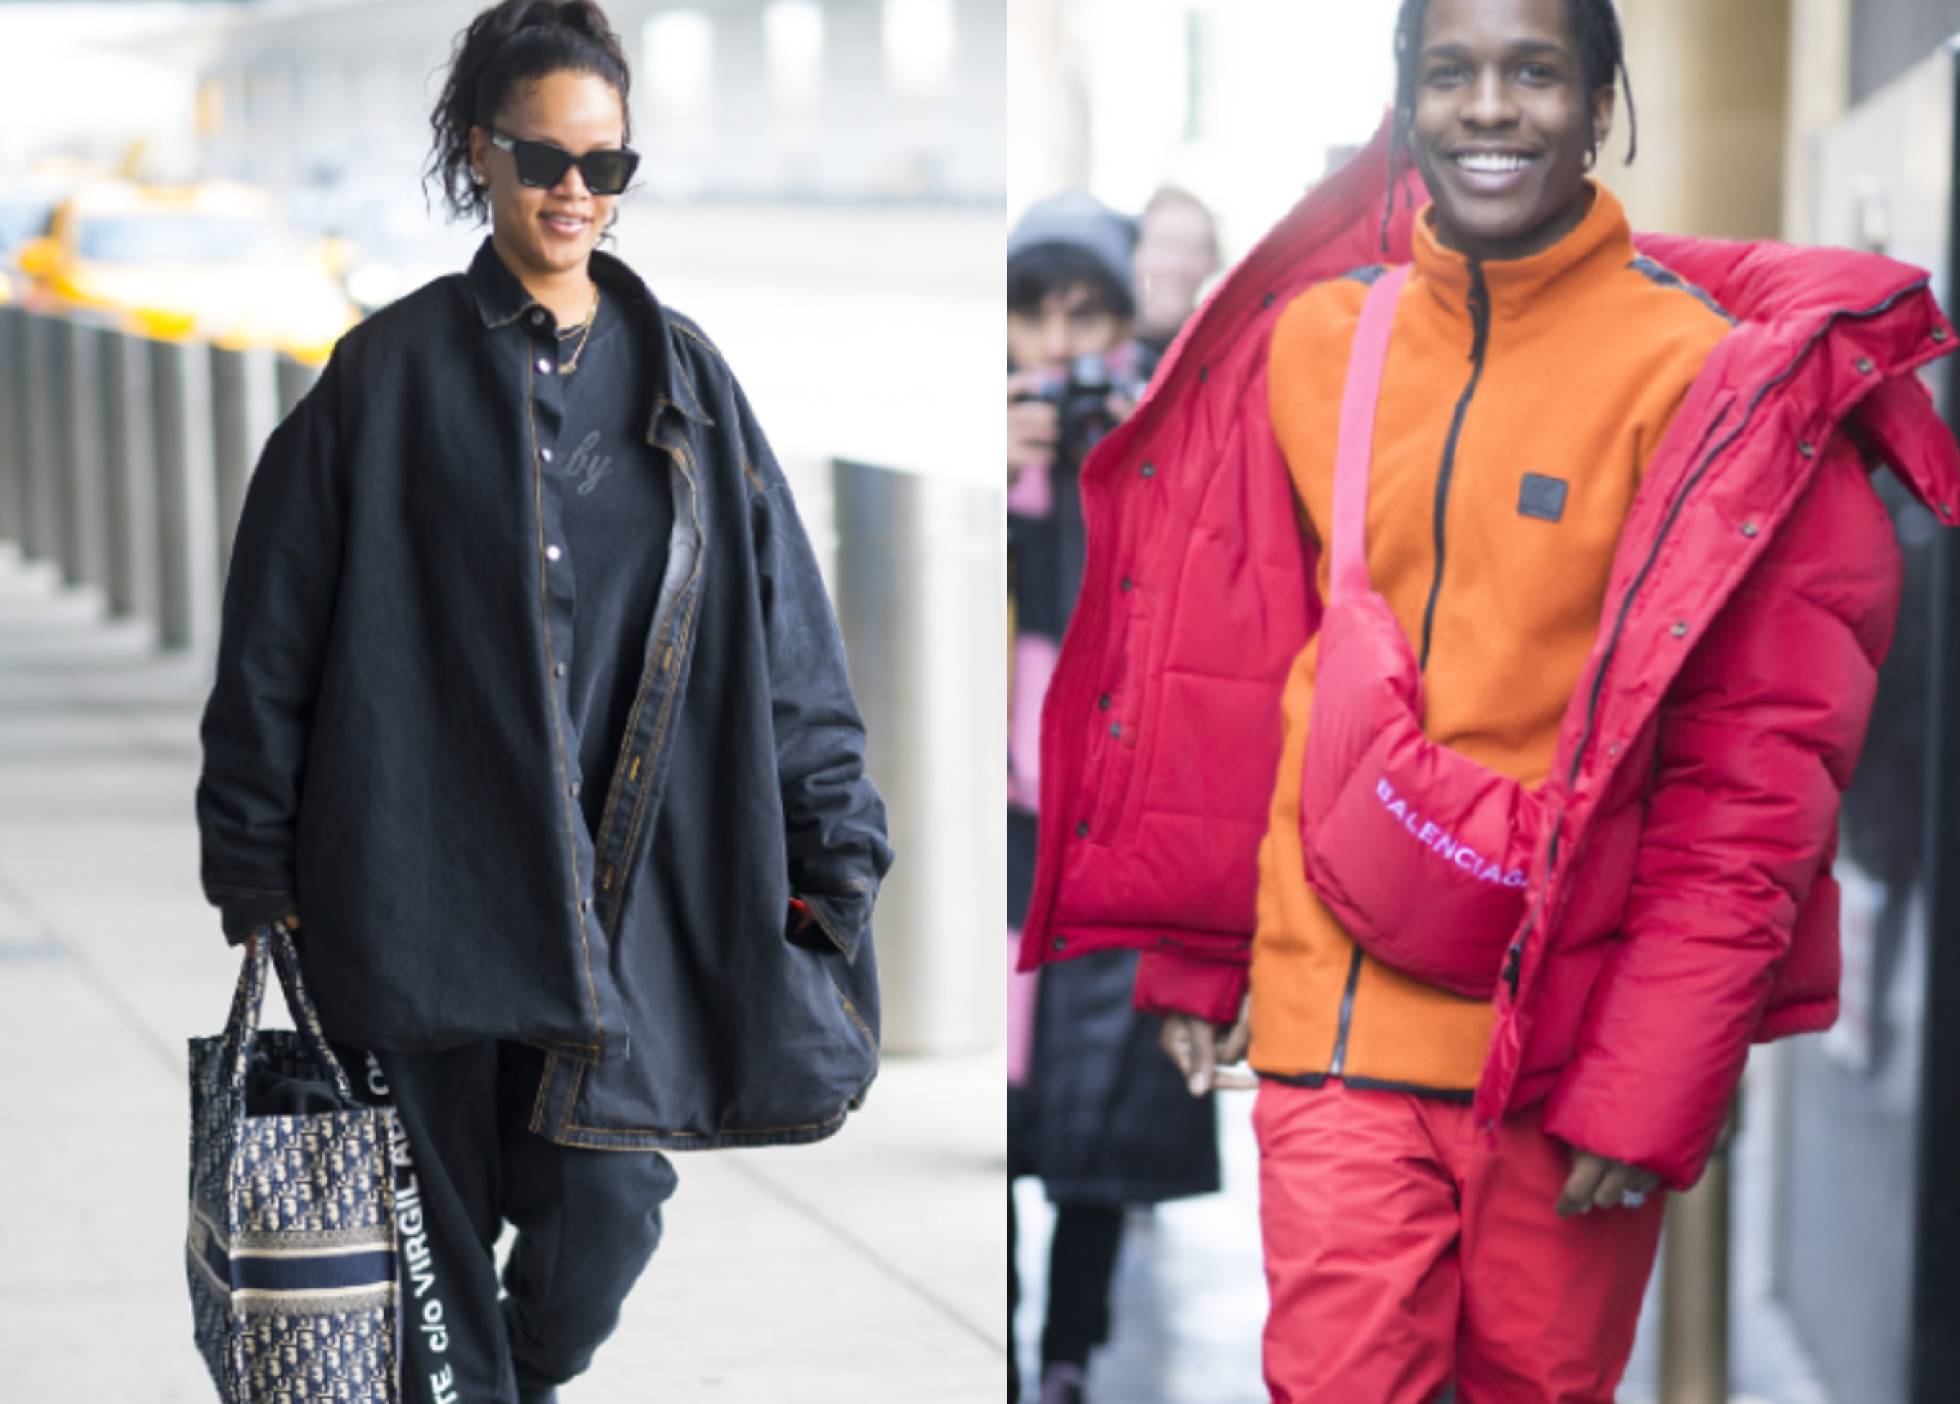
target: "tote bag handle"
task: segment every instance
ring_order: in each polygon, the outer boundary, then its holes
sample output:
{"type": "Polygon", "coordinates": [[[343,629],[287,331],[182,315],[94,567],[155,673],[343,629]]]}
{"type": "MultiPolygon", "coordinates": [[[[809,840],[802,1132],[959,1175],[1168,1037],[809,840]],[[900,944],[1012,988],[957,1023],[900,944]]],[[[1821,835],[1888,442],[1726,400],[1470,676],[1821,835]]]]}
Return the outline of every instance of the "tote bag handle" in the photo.
{"type": "Polygon", "coordinates": [[[1334,491],[1334,516],[1330,570],[1333,596],[1367,593],[1372,589],[1366,554],[1366,520],[1376,411],[1395,308],[1412,269],[1403,264],[1380,275],[1369,289],[1351,348],[1340,416],[1334,491]]]}
{"type": "Polygon", "coordinates": [[[265,987],[268,951],[297,1027],[321,1074],[332,1084],[337,1095],[349,1105],[356,1100],[349,1076],[325,1039],[319,1017],[304,984],[291,934],[277,924],[261,930],[259,939],[244,959],[225,1035],[225,1053],[229,1070],[229,1093],[234,1103],[234,1119],[242,1121],[245,1113],[247,1079],[252,1051],[257,1037],[265,987]]]}

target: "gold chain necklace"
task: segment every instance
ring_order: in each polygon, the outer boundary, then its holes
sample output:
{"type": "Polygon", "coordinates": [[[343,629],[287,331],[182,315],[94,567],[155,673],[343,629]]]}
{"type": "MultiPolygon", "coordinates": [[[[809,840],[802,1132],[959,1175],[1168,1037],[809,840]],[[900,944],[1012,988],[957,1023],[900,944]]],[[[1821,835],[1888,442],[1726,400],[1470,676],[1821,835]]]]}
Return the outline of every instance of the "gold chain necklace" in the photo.
{"type": "Polygon", "coordinates": [[[562,376],[572,374],[576,369],[596,318],[599,305],[599,288],[595,281],[593,288],[593,299],[576,347],[572,355],[560,368],[559,372],[562,376]]]}

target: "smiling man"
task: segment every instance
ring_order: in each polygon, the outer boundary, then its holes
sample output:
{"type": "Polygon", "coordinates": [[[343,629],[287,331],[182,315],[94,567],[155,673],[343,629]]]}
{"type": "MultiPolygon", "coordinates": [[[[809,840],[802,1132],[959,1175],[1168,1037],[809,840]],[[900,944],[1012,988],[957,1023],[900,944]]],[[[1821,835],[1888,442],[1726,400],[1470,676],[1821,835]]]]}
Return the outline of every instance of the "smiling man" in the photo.
{"type": "MultiPolygon", "coordinates": [[[[1497,774],[1535,790],[1550,776],[1562,719],[1593,645],[1622,530],[1649,459],[1729,322],[1708,300],[1635,252],[1627,217],[1612,193],[1588,178],[1612,124],[1621,42],[1611,4],[1554,0],[1420,0],[1404,5],[1398,32],[1398,163],[1412,160],[1433,200],[1414,227],[1412,279],[1396,305],[1378,410],[1368,494],[1367,558],[1373,584],[1402,626],[1423,681],[1423,734],[1497,774]]],[[[1298,657],[1284,691],[1285,738],[1260,879],[1261,910],[1252,963],[1251,1058],[1266,1082],[1257,1113],[1266,1156],[1261,1186],[1275,1305],[1269,1351],[1290,1398],[1399,1398],[1383,1371],[1440,1380],[1460,1370],[1465,1400],[1608,1399],[1630,1344],[1662,1223],[1654,1173],[1548,1139],[1532,1113],[1508,1123],[1495,1147],[1478,1140],[1469,1108],[1491,1041],[1495,1005],[1423,983],[1366,952],[1323,903],[1302,867],[1302,775],[1318,648],[1298,657]],[[1309,1328],[1314,1316],[1348,1323],[1340,1333],[1309,1328]],[[1373,1261],[1377,1271],[1353,1277],[1341,1265],[1373,1261]]],[[[1315,539],[1331,540],[1338,414],[1362,304],[1380,267],[1317,284],[1282,313],[1269,350],[1271,424],[1315,539]]],[[[1330,552],[1320,552],[1319,585],[1327,598],[1330,552]]]]}
{"type": "Polygon", "coordinates": [[[1869,475],[1884,460],[1943,522],[1960,513],[1960,458],[1913,373],[1953,344],[1922,272],[1871,255],[1635,235],[1594,169],[1627,75],[1612,0],[1404,0],[1396,29],[1398,92],[1390,136],[1307,197],[1217,289],[1135,417],[1107,438],[1082,473],[1090,566],[1043,714],[1041,848],[1021,946],[1024,965],[1140,946],[1137,1004],[1168,1016],[1163,1041],[1197,1094],[1242,1055],[1257,1073],[1268,1383],[1279,1404],[1431,1404],[1453,1380],[1460,1404],[1606,1404],[1625,1367],[1669,1192],[1694,1184],[1715,1144],[1751,1042],[1827,1027],[1837,1011],[1835,828],[1898,607],[1899,553],[1869,475]]]}

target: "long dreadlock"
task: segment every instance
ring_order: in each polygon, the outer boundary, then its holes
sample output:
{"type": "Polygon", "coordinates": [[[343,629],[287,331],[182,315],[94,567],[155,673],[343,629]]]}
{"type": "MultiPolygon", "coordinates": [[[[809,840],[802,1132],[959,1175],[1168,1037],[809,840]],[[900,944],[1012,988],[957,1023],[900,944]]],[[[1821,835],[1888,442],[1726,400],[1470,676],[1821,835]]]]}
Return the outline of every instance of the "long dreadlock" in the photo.
{"type": "MultiPolygon", "coordinates": [[[[1387,252],[1389,231],[1401,178],[1414,164],[1410,142],[1419,81],[1419,63],[1430,0],[1402,0],[1394,35],[1397,78],[1393,131],[1388,151],[1388,193],[1381,221],[1381,247],[1387,252]]],[[[1629,133],[1626,163],[1632,165],[1637,149],[1637,122],[1619,18],[1613,0],[1565,0],[1566,10],[1579,46],[1585,92],[1589,96],[1618,82],[1624,95],[1629,133]]]]}

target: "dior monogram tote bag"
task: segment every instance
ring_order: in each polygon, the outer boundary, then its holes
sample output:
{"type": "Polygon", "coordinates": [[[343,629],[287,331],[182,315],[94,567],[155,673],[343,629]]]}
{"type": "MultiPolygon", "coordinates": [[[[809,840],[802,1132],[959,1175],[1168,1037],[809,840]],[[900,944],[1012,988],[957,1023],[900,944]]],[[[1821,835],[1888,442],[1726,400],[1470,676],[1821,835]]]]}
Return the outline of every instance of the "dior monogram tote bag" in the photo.
{"type": "Polygon", "coordinates": [[[244,963],[225,1031],[190,1043],[191,1125],[190,1210],[186,1257],[195,1339],[225,1404],[398,1404],[399,1339],[394,1178],[389,1156],[396,1123],[392,1107],[363,1105],[325,1038],[305,987],[291,936],[275,925],[260,931],[244,963]],[[298,1031],[258,1029],[269,955],[298,1031]]]}

